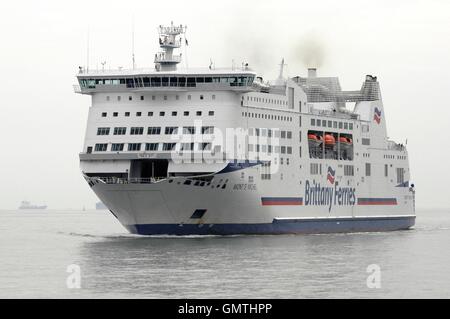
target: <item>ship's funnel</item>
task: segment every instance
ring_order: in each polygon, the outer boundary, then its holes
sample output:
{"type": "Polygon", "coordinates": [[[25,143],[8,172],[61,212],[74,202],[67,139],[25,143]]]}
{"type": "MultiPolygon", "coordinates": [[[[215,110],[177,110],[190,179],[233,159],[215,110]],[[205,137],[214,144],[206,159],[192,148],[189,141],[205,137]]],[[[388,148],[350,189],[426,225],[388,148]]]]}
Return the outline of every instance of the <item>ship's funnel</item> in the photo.
{"type": "Polygon", "coordinates": [[[315,78],[317,75],[317,69],[315,68],[308,68],[308,78],[315,78]]]}

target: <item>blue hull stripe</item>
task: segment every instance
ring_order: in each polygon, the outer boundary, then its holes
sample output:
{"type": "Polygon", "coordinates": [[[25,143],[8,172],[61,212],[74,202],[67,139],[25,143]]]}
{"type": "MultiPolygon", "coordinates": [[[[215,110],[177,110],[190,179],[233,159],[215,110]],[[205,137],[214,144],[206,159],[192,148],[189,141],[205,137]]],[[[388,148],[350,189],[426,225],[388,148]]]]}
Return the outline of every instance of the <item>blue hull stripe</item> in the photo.
{"type": "Polygon", "coordinates": [[[318,219],[289,219],[275,220],[271,223],[235,224],[146,224],[130,225],[126,228],[132,233],[144,235],[225,235],[248,234],[305,234],[355,232],[388,231],[407,229],[415,225],[415,216],[396,216],[394,217],[336,218],[318,219]]]}

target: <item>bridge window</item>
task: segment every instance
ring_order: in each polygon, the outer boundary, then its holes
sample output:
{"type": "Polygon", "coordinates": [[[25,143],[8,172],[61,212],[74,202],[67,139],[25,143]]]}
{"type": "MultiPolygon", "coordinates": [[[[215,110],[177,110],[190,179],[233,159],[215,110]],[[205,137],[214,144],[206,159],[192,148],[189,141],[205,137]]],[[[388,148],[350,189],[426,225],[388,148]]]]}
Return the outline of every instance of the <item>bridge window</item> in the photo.
{"type": "Polygon", "coordinates": [[[157,87],[161,86],[161,78],[157,77],[153,77],[150,79],[150,83],[151,87],[157,87]]]}
{"type": "Polygon", "coordinates": [[[187,87],[195,87],[196,85],[195,78],[191,77],[188,77],[187,80],[187,87]]]}

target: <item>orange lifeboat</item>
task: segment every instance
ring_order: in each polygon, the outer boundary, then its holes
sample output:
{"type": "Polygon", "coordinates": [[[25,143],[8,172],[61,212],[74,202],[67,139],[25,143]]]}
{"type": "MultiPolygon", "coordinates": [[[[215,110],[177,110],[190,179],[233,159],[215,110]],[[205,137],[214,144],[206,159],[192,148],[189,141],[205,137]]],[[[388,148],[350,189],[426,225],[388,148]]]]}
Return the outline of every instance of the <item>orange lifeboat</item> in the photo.
{"type": "Polygon", "coordinates": [[[340,136],[339,139],[339,143],[342,150],[347,150],[352,144],[352,140],[350,138],[342,136],[340,136]]]}
{"type": "Polygon", "coordinates": [[[348,137],[344,137],[343,136],[339,137],[339,142],[342,143],[347,143],[348,145],[349,142],[347,138],[348,137]]]}
{"type": "Polygon", "coordinates": [[[325,146],[332,147],[336,144],[336,140],[334,136],[330,134],[326,134],[324,139],[325,145],[325,146]]]}
{"type": "Polygon", "coordinates": [[[322,142],[322,136],[317,136],[316,134],[310,133],[308,135],[308,141],[311,146],[315,147],[319,146],[322,142]]]}

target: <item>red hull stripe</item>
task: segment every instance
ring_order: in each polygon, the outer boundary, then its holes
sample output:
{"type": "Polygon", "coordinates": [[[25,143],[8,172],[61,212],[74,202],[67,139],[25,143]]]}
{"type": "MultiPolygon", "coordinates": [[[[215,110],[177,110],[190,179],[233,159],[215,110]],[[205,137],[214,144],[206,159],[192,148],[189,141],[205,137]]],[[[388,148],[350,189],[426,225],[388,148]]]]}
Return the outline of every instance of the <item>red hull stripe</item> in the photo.
{"type": "Polygon", "coordinates": [[[397,199],[395,198],[358,198],[358,205],[397,205],[397,199]]]}
{"type": "Polygon", "coordinates": [[[299,197],[262,197],[261,200],[263,206],[282,205],[303,205],[303,198],[299,197]]]}

